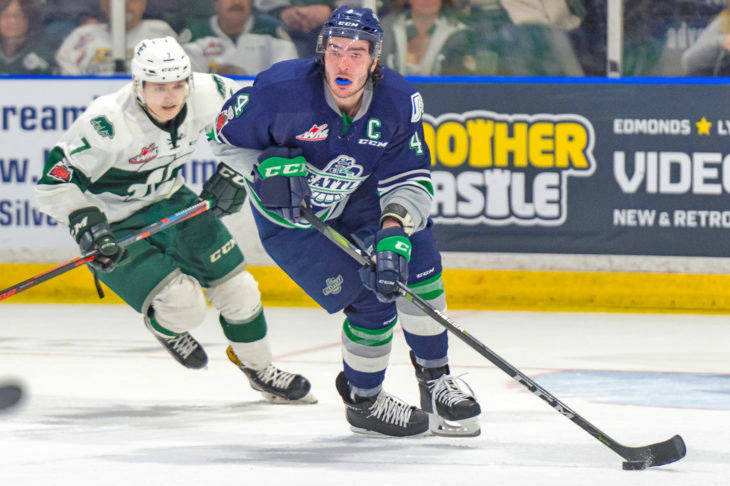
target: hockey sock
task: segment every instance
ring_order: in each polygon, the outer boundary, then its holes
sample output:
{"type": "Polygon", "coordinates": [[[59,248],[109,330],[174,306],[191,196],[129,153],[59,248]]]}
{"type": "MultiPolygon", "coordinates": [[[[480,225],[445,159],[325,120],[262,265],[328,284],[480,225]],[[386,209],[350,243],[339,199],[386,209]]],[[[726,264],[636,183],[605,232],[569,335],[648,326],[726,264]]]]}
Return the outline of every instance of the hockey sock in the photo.
{"type": "Polygon", "coordinates": [[[362,396],[369,391],[376,395],[383,382],[389,359],[392,343],[393,329],[397,321],[394,317],[391,323],[379,329],[369,329],[352,324],[348,317],[343,323],[342,344],[342,351],[345,375],[352,388],[358,390],[357,394],[362,396]]]}
{"type": "MultiPolygon", "coordinates": [[[[448,362],[448,336],[446,330],[442,326],[426,315],[412,303],[401,298],[398,303],[399,317],[406,341],[414,352],[418,364],[430,368],[445,366],[448,362]]],[[[446,311],[446,304],[441,273],[427,280],[409,286],[416,294],[436,309],[446,311]]]]}
{"type": "Polygon", "coordinates": [[[239,359],[246,367],[258,370],[266,368],[272,362],[272,357],[267,338],[267,327],[265,318],[262,310],[245,322],[232,322],[227,320],[221,315],[218,317],[225,335],[228,339],[234,352],[239,359]]]}

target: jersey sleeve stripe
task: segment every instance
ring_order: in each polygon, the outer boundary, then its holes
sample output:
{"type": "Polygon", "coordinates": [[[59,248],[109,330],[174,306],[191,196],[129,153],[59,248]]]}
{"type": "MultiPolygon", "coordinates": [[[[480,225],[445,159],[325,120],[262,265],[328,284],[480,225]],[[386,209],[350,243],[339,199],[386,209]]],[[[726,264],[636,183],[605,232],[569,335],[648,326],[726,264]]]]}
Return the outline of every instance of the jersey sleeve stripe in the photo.
{"type": "Polygon", "coordinates": [[[400,173],[392,177],[380,180],[378,185],[385,185],[398,180],[399,179],[406,179],[411,178],[415,176],[419,176],[423,177],[430,178],[430,170],[426,169],[418,169],[401,173],[400,173]]]}
{"type": "Polygon", "coordinates": [[[430,199],[433,197],[433,191],[431,186],[430,181],[413,180],[410,180],[389,186],[386,188],[379,188],[377,192],[380,197],[396,189],[404,187],[417,188],[427,193],[430,199]]]}

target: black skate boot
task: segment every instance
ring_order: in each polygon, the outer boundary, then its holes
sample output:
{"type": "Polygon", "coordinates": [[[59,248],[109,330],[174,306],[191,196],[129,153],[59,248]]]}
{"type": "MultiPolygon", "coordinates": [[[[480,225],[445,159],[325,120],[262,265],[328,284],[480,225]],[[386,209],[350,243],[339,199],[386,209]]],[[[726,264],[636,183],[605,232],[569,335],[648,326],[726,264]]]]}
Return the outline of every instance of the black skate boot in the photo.
{"type": "Polygon", "coordinates": [[[479,404],[474,397],[468,385],[464,383],[469,390],[469,394],[461,390],[455,378],[451,376],[448,365],[437,368],[426,368],[419,365],[416,361],[414,354],[411,350],[410,355],[415,371],[419,386],[421,408],[429,414],[429,428],[433,434],[445,436],[476,436],[480,434],[479,416],[481,412],[479,404]]]}
{"type": "Polygon", "coordinates": [[[411,436],[422,435],[428,431],[428,416],[425,412],[382,391],[377,396],[369,397],[362,397],[352,396],[349,384],[343,372],[340,372],[336,379],[336,387],[346,406],[346,418],[353,432],[369,435],[382,436],[411,436]]]}
{"type": "Polygon", "coordinates": [[[310,404],[317,403],[317,399],[310,393],[311,384],[303,375],[286,372],[278,369],[272,364],[261,370],[256,370],[247,367],[243,364],[229,345],[226,352],[229,359],[246,375],[252,388],[261,392],[267,401],[274,403],[287,403],[310,404]]]}
{"type": "Polygon", "coordinates": [[[154,311],[151,306],[144,317],[144,321],[147,327],[150,331],[172,356],[175,360],[184,366],[191,369],[199,369],[204,368],[207,364],[208,358],[203,348],[187,331],[173,336],[167,336],[155,330],[152,324],[154,317],[154,311]]]}

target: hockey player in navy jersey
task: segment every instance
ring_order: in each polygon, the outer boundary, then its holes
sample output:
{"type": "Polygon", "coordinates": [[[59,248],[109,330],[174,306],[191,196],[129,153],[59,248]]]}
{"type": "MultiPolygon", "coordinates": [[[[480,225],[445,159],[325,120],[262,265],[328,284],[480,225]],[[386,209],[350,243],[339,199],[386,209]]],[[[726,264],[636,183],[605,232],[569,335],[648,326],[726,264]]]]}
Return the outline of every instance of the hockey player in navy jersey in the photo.
{"type": "Polygon", "coordinates": [[[346,418],[355,432],[399,436],[419,435],[428,431],[444,435],[478,435],[480,406],[471,393],[466,393],[449,373],[446,330],[400,296],[396,281],[404,282],[437,309],[446,309],[440,256],[430,230],[429,212],[432,200],[428,149],[423,140],[421,95],[400,75],[379,63],[383,30],[370,9],[339,7],[321,29],[315,58],[282,62],[259,74],[253,85],[237,92],[226,102],[209,137],[216,153],[223,162],[216,176],[223,181],[232,168],[244,175],[262,245],[279,266],[329,313],[344,311],[345,317],[342,335],[343,370],[335,382],[346,406],[346,418]],[[421,408],[413,407],[382,390],[394,327],[399,321],[405,333],[420,390],[421,408]],[[302,204],[309,204],[317,216],[341,232],[372,243],[377,260],[375,271],[364,269],[305,222],[299,213],[302,204]]]}

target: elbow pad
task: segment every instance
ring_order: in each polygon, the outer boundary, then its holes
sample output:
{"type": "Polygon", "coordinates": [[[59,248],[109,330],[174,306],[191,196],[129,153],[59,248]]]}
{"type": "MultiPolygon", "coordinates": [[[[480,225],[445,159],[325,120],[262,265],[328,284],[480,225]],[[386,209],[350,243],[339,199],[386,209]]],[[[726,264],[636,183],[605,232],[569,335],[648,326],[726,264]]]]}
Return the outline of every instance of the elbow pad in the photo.
{"type": "Polygon", "coordinates": [[[381,225],[385,218],[390,218],[394,219],[400,223],[405,233],[410,236],[414,231],[414,223],[406,208],[399,204],[395,203],[389,203],[383,210],[379,221],[381,225]]]}

